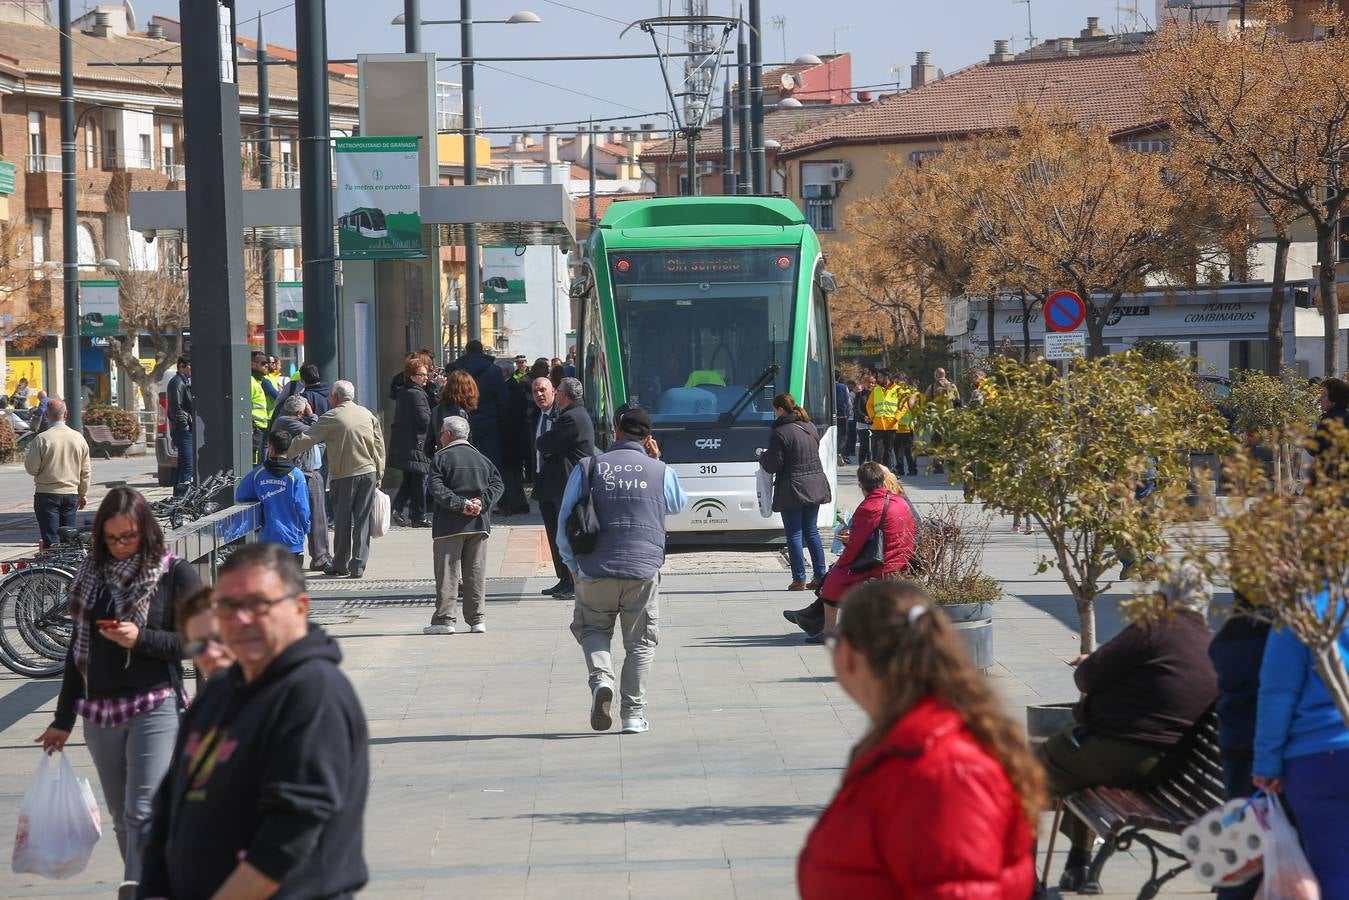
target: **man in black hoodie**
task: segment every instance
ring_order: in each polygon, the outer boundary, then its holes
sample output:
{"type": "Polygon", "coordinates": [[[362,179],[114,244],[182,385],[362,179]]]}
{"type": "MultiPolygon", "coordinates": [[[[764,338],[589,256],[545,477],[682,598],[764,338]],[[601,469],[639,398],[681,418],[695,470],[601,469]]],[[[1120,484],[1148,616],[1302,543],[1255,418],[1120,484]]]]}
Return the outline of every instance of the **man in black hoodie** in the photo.
{"type": "Polygon", "coordinates": [[[337,666],[342,657],[336,644],[322,629],[307,622],[309,596],[296,558],[279,545],[257,543],[238,550],[219,571],[215,604],[217,628],[238,661],[226,672],[208,682],[182,719],[172,765],[157,794],[138,897],[183,900],[224,896],[295,898],[351,898],[369,880],[361,846],[369,777],[367,721],[350,683],[337,666]]]}

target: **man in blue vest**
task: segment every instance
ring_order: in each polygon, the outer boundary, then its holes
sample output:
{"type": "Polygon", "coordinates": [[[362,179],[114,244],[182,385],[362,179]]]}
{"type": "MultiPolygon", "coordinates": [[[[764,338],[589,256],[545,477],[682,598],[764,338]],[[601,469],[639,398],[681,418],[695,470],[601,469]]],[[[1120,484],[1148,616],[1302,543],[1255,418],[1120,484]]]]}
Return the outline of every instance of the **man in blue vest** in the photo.
{"type": "Polygon", "coordinates": [[[659,460],[659,450],[651,436],[652,422],[648,412],[628,404],[616,411],[616,442],[604,453],[573,468],[560,505],[556,538],[560,554],[575,583],[575,610],[571,629],[581,647],[588,667],[592,698],[590,718],[592,730],[606,731],[612,727],[611,707],[615,683],[610,648],[616,620],[621,621],[625,658],[620,681],[622,733],[635,734],[650,730],[644,714],[646,679],[659,637],[658,595],[659,571],[665,559],[665,516],[680,512],[688,501],[674,470],[659,460]],[[574,554],[564,526],[582,491],[589,491],[601,529],[593,552],[574,554]]]}

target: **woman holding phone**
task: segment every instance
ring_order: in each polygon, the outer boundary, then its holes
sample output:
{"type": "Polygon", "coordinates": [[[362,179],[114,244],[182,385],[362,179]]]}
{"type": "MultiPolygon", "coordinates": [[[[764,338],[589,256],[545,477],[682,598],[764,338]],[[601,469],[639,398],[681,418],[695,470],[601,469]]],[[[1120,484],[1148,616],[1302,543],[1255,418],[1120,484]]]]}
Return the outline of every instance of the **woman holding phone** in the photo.
{"type": "Polygon", "coordinates": [[[71,734],[77,714],[85,719],[85,740],[99,777],[124,864],[124,889],[139,881],[142,832],[150,817],[152,796],[168,768],[176,738],[180,709],[184,704],[181,638],[175,626],[175,602],[202,587],[194,567],[166,551],[164,536],[143,496],[132,488],[112,488],[100,506],[94,521],[91,552],[77,571],[67,600],[73,629],[54,721],[38,739],[49,753],[63,749],[71,734]]]}

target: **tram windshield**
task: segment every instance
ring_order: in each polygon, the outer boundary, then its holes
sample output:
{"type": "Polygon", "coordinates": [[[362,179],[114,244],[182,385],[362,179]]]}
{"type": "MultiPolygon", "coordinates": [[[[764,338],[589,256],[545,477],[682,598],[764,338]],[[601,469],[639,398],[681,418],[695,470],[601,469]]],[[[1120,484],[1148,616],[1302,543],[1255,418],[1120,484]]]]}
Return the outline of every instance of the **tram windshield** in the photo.
{"type": "Polygon", "coordinates": [[[789,384],[791,324],[799,255],[796,249],[765,248],[737,250],[614,251],[608,254],[618,331],[629,401],[641,402],[658,425],[772,422],[771,398],[789,384]]]}

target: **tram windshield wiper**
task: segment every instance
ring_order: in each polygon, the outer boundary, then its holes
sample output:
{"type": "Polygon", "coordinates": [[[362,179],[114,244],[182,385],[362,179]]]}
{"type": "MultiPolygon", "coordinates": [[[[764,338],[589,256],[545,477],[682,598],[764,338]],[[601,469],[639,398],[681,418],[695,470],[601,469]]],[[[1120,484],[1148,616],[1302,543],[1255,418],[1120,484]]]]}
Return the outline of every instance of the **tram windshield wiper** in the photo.
{"type": "Polygon", "coordinates": [[[756,392],[773,378],[780,371],[780,366],[776,363],[771,363],[761,374],[746,390],[744,394],[725,412],[718,418],[718,425],[723,427],[732,424],[743,412],[748,406],[756,392]]]}

